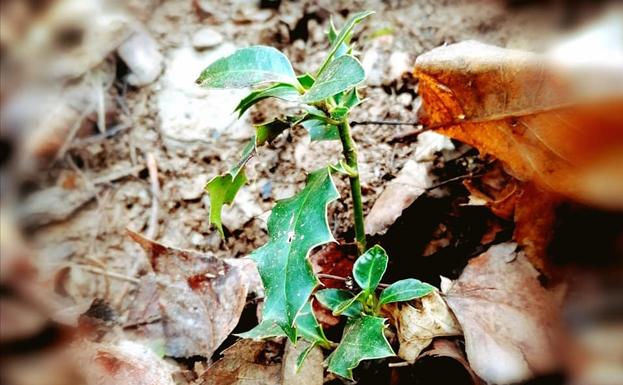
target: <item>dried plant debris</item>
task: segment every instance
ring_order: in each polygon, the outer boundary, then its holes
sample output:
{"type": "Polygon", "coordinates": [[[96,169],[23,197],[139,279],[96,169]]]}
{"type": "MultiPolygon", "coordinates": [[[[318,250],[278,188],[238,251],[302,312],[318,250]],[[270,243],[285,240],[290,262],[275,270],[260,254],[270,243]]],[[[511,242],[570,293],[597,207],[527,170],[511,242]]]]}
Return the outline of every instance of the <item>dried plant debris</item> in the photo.
{"type": "Polygon", "coordinates": [[[479,377],[488,382],[498,384],[509,384],[527,380],[537,375],[548,374],[558,368],[560,356],[556,344],[565,341],[560,334],[559,305],[554,294],[542,287],[539,281],[539,274],[527,259],[523,252],[517,250],[516,243],[504,243],[492,247],[477,258],[472,259],[459,278],[451,284],[444,284],[446,301],[458,320],[464,334],[467,357],[472,368],[479,377]]]}
{"type": "Polygon", "coordinates": [[[623,174],[620,166],[623,152],[623,115],[617,112],[623,108],[623,94],[620,87],[613,85],[622,83],[621,69],[579,66],[571,62],[562,63],[531,53],[500,48],[470,41],[437,48],[417,58],[415,72],[420,81],[418,89],[423,101],[420,116],[425,124],[439,127],[438,132],[474,146],[484,154],[490,154],[504,162],[513,175],[521,180],[530,180],[544,188],[571,198],[601,206],[619,209],[623,207],[623,174]]]}
{"type": "Polygon", "coordinates": [[[398,356],[406,361],[413,363],[424,349],[428,347],[436,337],[455,336],[462,334],[461,328],[453,314],[444,300],[438,292],[434,292],[415,301],[411,304],[407,303],[393,307],[391,311],[391,315],[397,329],[398,338],[400,343],[400,348],[398,352],[398,356]]]}
{"type": "Polygon", "coordinates": [[[172,248],[148,239],[132,231],[127,232],[146,251],[157,279],[159,292],[158,302],[163,321],[167,355],[175,357],[188,357],[198,355],[209,357],[227,337],[235,327],[246,303],[247,294],[257,289],[259,280],[253,262],[249,260],[222,260],[208,254],[172,248]]]}

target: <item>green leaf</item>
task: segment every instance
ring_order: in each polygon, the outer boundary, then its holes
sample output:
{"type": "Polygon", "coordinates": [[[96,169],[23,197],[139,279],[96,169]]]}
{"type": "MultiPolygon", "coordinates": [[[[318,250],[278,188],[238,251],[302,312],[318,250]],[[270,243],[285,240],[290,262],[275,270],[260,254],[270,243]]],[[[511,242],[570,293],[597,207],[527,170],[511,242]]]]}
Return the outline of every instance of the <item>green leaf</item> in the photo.
{"type": "Polygon", "coordinates": [[[297,77],[299,84],[306,90],[307,90],[312,87],[315,81],[314,77],[309,73],[304,74],[297,77]]]}
{"type": "Polygon", "coordinates": [[[351,55],[344,55],[331,62],[327,67],[326,70],[319,75],[314,84],[302,97],[302,102],[307,103],[311,103],[320,101],[330,97],[357,85],[365,80],[365,71],[359,61],[351,55]]]}
{"type": "Polygon", "coordinates": [[[361,100],[359,96],[356,88],[352,88],[352,89],[345,93],[341,94],[339,100],[336,96],[336,101],[341,107],[345,107],[351,109],[361,103],[361,100]]]}
{"type": "Polygon", "coordinates": [[[310,302],[308,301],[298,315],[295,322],[297,331],[302,337],[308,341],[325,347],[329,347],[330,343],[327,339],[322,328],[319,324],[315,316],[310,302]]]}
{"type": "Polygon", "coordinates": [[[310,344],[297,358],[296,364],[296,368],[297,372],[299,371],[303,364],[306,358],[313,349],[315,348],[316,344],[314,343],[310,343],[310,344]]]}
{"type": "Polygon", "coordinates": [[[256,130],[256,143],[258,146],[268,143],[272,142],[275,138],[285,130],[291,127],[297,123],[300,119],[299,117],[289,116],[284,119],[280,118],[277,118],[269,122],[263,123],[255,126],[256,130]]]}
{"type": "MultiPolygon", "coordinates": [[[[347,53],[349,49],[348,44],[350,39],[351,33],[349,33],[343,40],[336,50],[333,56],[337,58],[347,53]]],[[[338,35],[338,32],[333,23],[333,19],[331,17],[330,21],[328,35],[329,42],[333,45],[337,39],[338,35]]]]}
{"type": "Polygon", "coordinates": [[[327,122],[317,119],[310,119],[302,122],[301,124],[308,132],[310,136],[311,141],[334,140],[340,140],[339,134],[338,127],[334,125],[326,123],[327,122]]]}
{"type": "Polygon", "coordinates": [[[328,370],[333,373],[352,380],[352,371],[362,360],[383,358],[396,355],[383,334],[385,319],[367,315],[350,319],[345,328],[341,343],[336,349],[328,358],[328,370]]]}
{"type": "Polygon", "coordinates": [[[224,233],[221,218],[222,207],[226,204],[231,205],[237,193],[246,182],[246,176],[243,167],[254,154],[256,148],[254,139],[247,144],[243,151],[241,160],[225,174],[216,176],[206,183],[205,189],[209,195],[210,199],[210,205],[209,222],[216,227],[222,237],[224,237],[224,233]]]}
{"type": "Polygon", "coordinates": [[[235,335],[242,338],[257,340],[266,339],[264,338],[282,337],[286,335],[281,328],[276,323],[264,320],[259,324],[252,329],[246,332],[240,333],[235,335]]]}
{"type": "Polygon", "coordinates": [[[358,309],[357,305],[355,304],[359,303],[361,306],[361,302],[359,302],[360,297],[364,296],[364,292],[359,292],[359,293],[350,299],[338,305],[333,312],[334,313],[332,314],[337,316],[342,314],[352,308],[357,309],[358,309]]]}
{"type": "MultiPolygon", "coordinates": [[[[330,62],[332,62],[334,57],[336,57],[336,53],[341,49],[342,45],[349,37],[354,27],[365,18],[375,13],[374,11],[365,11],[361,12],[358,12],[351,15],[335,38],[331,39],[331,31],[329,34],[329,38],[332,44],[329,53],[327,57],[321,66],[317,74],[317,77],[320,77],[327,68],[330,62]]],[[[335,31],[334,27],[333,29],[334,33],[335,31]]]]}
{"type": "Polygon", "coordinates": [[[310,173],[305,188],[293,197],[278,201],[271,213],[268,222],[269,242],[251,254],[251,258],[255,260],[265,289],[265,303],[263,311],[264,319],[278,324],[292,341],[296,341],[296,332],[293,327],[296,317],[306,303],[312,291],[318,283],[307,257],[310,250],[314,247],[334,241],[327,222],[326,212],[327,204],[340,197],[331,178],[328,167],[310,173]]]}
{"type": "Polygon", "coordinates": [[[356,177],[358,174],[358,172],[352,168],[347,164],[346,163],[344,159],[340,159],[338,163],[330,165],[331,170],[348,176],[351,177],[356,177]]]}
{"type": "MultiPolygon", "coordinates": [[[[349,291],[337,289],[324,289],[315,293],[315,297],[322,305],[331,310],[334,311],[344,304],[352,300],[353,294],[349,291]]],[[[356,301],[352,303],[352,305],[343,310],[342,314],[349,317],[354,317],[360,315],[363,310],[363,306],[360,302],[356,301]]]]}
{"type": "Polygon", "coordinates": [[[407,301],[425,296],[429,294],[435,290],[435,287],[427,283],[422,282],[416,279],[410,278],[411,279],[406,279],[395,282],[391,285],[383,290],[380,296],[379,305],[395,302],[407,301]]]}
{"type": "Polygon", "coordinates": [[[273,97],[289,101],[299,101],[300,95],[296,88],[292,85],[287,83],[277,83],[267,88],[256,90],[252,92],[240,101],[235,110],[239,112],[239,116],[241,116],[253,105],[266,98],[273,97]]]}
{"type": "Polygon", "coordinates": [[[384,249],[380,245],[376,245],[369,249],[356,260],[353,269],[353,276],[358,285],[367,293],[371,293],[376,289],[384,274],[388,263],[388,257],[384,249]]]}
{"type": "Polygon", "coordinates": [[[348,115],[349,111],[350,111],[348,107],[341,106],[337,106],[330,111],[331,118],[339,121],[343,119],[348,115]]]}
{"type": "Polygon", "coordinates": [[[264,46],[253,46],[239,49],[229,56],[217,60],[204,70],[195,82],[205,88],[243,88],[269,82],[278,82],[289,83],[296,86],[298,82],[292,66],[286,56],[275,48],[264,46]]]}

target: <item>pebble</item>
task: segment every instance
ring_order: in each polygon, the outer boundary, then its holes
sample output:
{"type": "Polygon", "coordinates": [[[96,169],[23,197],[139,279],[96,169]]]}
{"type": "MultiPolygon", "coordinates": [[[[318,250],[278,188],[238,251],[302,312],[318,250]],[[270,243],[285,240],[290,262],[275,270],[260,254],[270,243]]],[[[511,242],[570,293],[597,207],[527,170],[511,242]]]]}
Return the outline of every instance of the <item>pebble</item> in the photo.
{"type": "Polygon", "coordinates": [[[223,36],[215,30],[208,28],[203,28],[195,33],[192,38],[192,44],[195,49],[200,50],[211,48],[217,46],[223,42],[223,36]]]}

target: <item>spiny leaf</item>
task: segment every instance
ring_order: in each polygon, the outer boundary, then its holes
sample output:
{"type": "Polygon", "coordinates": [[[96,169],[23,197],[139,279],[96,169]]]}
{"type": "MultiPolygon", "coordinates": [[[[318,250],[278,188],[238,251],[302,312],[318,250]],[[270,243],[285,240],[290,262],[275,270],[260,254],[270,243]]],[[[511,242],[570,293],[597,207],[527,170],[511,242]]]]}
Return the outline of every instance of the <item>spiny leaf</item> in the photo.
{"type": "MultiPolygon", "coordinates": [[[[324,306],[333,311],[339,308],[340,306],[349,301],[354,297],[352,293],[346,290],[334,289],[326,289],[316,292],[315,295],[316,299],[324,306]]],[[[361,302],[355,301],[341,313],[344,315],[350,317],[354,317],[360,315],[363,310],[361,302]]]]}
{"type": "Polygon", "coordinates": [[[299,371],[303,364],[306,358],[312,350],[316,347],[316,343],[310,343],[310,344],[297,358],[296,364],[296,368],[297,372],[299,371]]]}
{"type": "Polygon", "coordinates": [[[362,360],[375,359],[394,356],[395,354],[386,339],[383,333],[385,319],[367,315],[360,316],[362,317],[351,318],[345,328],[343,337],[341,343],[337,348],[328,358],[328,370],[331,372],[352,380],[352,369],[356,367],[362,360]]]}
{"type": "Polygon", "coordinates": [[[352,89],[339,95],[339,99],[336,94],[335,99],[339,106],[344,107],[351,109],[360,104],[361,102],[358,92],[356,88],[352,88],[352,89]]]}
{"type": "Polygon", "coordinates": [[[365,71],[360,63],[355,57],[348,55],[344,55],[332,61],[327,67],[326,70],[319,75],[314,84],[302,97],[302,102],[309,103],[317,102],[330,97],[357,85],[365,80],[365,71]]]}
{"type": "Polygon", "coordinates": [[[315,80],[315,79],[311,74],[307,73],[304,74],[297,77],[298,80],[300,85],[306,90],[308,90],[314,84],[315,80]]]}
{"type": "Polygon", "coordinates": [[[250,256],[256,261],[266,293],[264,312],[264,319],[278,324],[292,341],[296,341],[296,333],[293,327],[295,319],[307,301],[318,282],[311,268],[307,255],[312,248],[334,240],[327,223],[326,208],[329,203],[339,197],[327,167],[310,173],[305,188],[293,197],[278,201],[272,211],[268,221],[269,241],[250,256]]]}
{"type": "Polygon", "coordinates": [[[293,85],[286,83],[277,83],[267,88],[256,90],[252,92],[240,101],[235,110],[239,112],[239,116],[241,116],[253,105],[267,98],[273,97],[289,101],[298,101],[300,97],[299,93],[293,85]]]}
{"type": "Polygon", "coordinates": [[[315,317],[311,304],[312,303],[308,301],[298,315],[295,322],[297,331],[302,337],[308,341],[325,347],[329,347],[330,343],[327,339],[322,328],[315,317]]]}
{"type": "MultiPolygon", "coordinates": [[[[334,58],[337,58],[347,53],[349,49],[348,45],[350,38],[351,34],[349,33],[343,40],[339,46],[336,50],[334,54],[334,58]]],[[[338,35],[338,32],[333,22],[333,20],[331,17],[329,26],[328,37],[330,44],[333,45],[337,39],[338,35]]]]}
{"type": "Polygon", "coordinates": [[[326,123],[327,122],[317,119],[310,119],[302,122],[301,124],[308,132],[310,136],[310,141],[335,140],[340,140],[339,134],[338,127],[334,125],[326,123]]]}
{"type": "Polygon", "coordinates": [[[409,279],[400,280],[395,282],[381,292],[379,303],[380,305],[394,302],[407,301],[425,296],[435,290],[435,287],[427,283],[422,282],[416,279],[411,278],[409,279]]]}
{"type": "Polygon", "coordinates": [[[248,339],[259,340],[267,338],[278,337],[282,337],[286,336],[280,326],[273,322],[267,321],[265,320],[250,330],[246,332],[240,333],[235,335],[239,337],[248,339]]]}
{"type": "Polygon", "coordinates": [[[237,193],[246,182],[246,176],[243,168],[246,163],[253,155],[255,151],[255,140],[253,140],[244,148],[241,160],[225,174],[216,176],[206,184],[205,189],[208,193],[210,198],[210,208],[209,219],[210,223],[216,227],[222,238],[224,234],[222,223],[221,216],[222,207],[226,204],[231,205],[237,193]]]}
{"type": "MultiPolygon", "coordinates": [[[[317,321],[313,312],[310,302],[307,302],[299,314],[296,319],[296,327],[301,336],[308,341],[315,344],[326,347],[330,346],[330,342],[327,339],[322,328],[317,321]]],[[[258,340],[266,338],[287,336],[281,327],[273,322],[265,319],[252,329],[243,333],[237,334],[238,337],[258,340]]]]}
{"type": "Polygon", "coordinates": [[[388,261],[388,257],[384,249],[380,245],[376,245],[369,249],[356,260],[353,269],[353,276],[358,285],[367,293],[373,292],[377,287],[387,267],[388,261]]]}
{"type": "Polygon", "coordinates": [[[256,130],[256,143],[258,146],[268,143],[272,142],[275,138],[285,130],[297,124],[302,118],[294,116],[288,116],[284,118],[277,118],[269,122],[263,123],[255,126],[256,130]]]}
{"type": "MultiPolygon", "coordinates": [[[[362,12],[358,12],[351,15],[335,38],[333,39],[331,47],[329,53],[327,57],[321,66],[317,74],[317,77],[320,77],[327,68],[332,61],[338,51],[342,45],[347,39],[351,33],[355,25],[362,21],[365,18],[376,12],[372,11],[364,11],[362,12]]],[[[329,37],[331,41],[331,36],[329,36],[329,37]]]]}
{"type": "Polygon", "coordinates": [[[233,54],[215,61],[204,70],[195,82],[205,88],[243,88],[269,82],[280,82],[289,83],[296,86],[298,82],[292,66],[286,56],[275,48],[264,46],[253,46],[237,50],[233,54]]]}
{"type": "Polygon", "coordinates": [[[359,299],[363,296],[364,292],[359,292],[359,293],[350,299],[338,305],[333,312],[333,315],[340,315],[342,314],[351,308],[354,308],[356,303],[359,303],[359,299]]]}
{"type": "Polygon", "coordinates": [[[341,120],[345,118],[348,114],[349,112],[349,108],[347,107],[341,106],[337,106],[330,111],[331,118],[335,120],[341,120]]]}

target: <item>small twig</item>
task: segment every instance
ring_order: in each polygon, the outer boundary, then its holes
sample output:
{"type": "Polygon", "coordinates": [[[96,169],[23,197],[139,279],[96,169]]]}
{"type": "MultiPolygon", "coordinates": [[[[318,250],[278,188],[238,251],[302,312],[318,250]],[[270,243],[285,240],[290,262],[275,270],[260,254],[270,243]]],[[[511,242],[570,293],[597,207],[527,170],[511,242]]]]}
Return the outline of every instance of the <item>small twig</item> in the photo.
{"type": "Polygon", "coordinates": [[[401,367],[405,367],[411,365],[409,362],[405,361],[400,361],[402,362],[388,363],[388,367],[392,368],[401,367]]]}
{"type": "Polygon", "coordinates": [[[426,191],[431,191],[438,188],[446,185],[453,182],[465,179],[470,178],[478,177],[484,175],[484,173],[467,173],[469,174],[462,175],[445,180],[437,184],[430,187],[426,188],[426,191]]]}
{"type": "MultiPolygon", "coordinates": [[[[345,282],[350,278],[347,277],[343,277],[335,275],[329,274],[320,273],[316,274],[318,278],[323,279],[331,279],[340,281],[345,282]]],[[[390,286],[389,284],[379,283],[378,287],[381,288],[385,288],[390,286]]]]}
{"type": "Polygon", "coordinates": [[[146,237],[152,239],[157,235],[158,229],[158,213],[159,207],[160,187],[158,177],[158,171],[155,157],[153,153],[148,153],[146,156],[146,161],[150,179],[152,198],[152,202],[151,211],[148,229],[145,234],[146,237]]]}
{"type": "Polygon", "coordinates": [[[421,122],[417,121],[413,122],[388,121],[387,121],[368,120],[370,121],[355,121],[351,122],[351,126],[364,125],[378,125],[399,126],[422,126],[421,122]]]}
{"type": "Polygon", "coordinates": [[[139,279],[132,277],[127,276],[119,273],[113,272],[106,270],[90,266],[81,264],[71,264],[77,267],[88,272],[122,280],[132,283],[137,284],[139,283],[139,279]]]}

